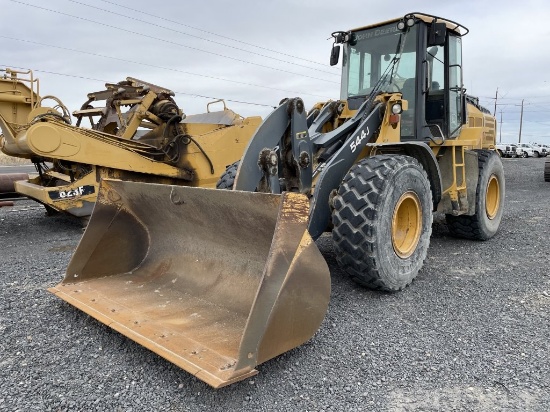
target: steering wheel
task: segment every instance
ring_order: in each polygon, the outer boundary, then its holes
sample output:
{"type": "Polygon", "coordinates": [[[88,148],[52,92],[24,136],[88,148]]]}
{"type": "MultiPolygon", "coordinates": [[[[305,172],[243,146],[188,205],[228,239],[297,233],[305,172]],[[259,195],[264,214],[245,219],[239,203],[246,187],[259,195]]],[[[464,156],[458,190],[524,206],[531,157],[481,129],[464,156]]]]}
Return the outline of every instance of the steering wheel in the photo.
{"type": "Polygon", "coordinates": [[[388,86],[389,91],[392,92],[396,92],[400,93],[401,91],[401,90],[397,84],[393,82],[390,82],[388,86]]]}

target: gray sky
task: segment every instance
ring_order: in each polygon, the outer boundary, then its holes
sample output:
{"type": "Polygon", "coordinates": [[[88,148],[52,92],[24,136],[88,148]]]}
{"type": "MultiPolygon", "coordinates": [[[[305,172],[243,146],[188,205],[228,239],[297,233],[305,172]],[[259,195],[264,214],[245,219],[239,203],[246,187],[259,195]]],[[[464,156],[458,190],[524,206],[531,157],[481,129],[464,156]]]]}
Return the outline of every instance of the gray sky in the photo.
{"type": "Polygon", "coordinates": [[[463,41],[464,80],[468,93],[479,97],[482,104],[493,112],[497,87],[499,96],[496,116],[503,142],[518,141],[521,103],[524,99],[522,142],[550,143],[550,2],[541,0],[476,0],[379,1],[353,0],[342,2],[325,0],[233,1],[219,0],[154,2],[139,0],[1,0],[3,15],[0,67],[31,68],[40,79],[41,95],[52,94],[60,98],[72,112],[86,100],[86,93],[103,89],[105,82],[118,82],[130,76],[163,86],[176,92],[176,101],[187,114],[204,113],[207,103],[215,98],[224,98],[230,108],[244,116],[260,115],[265,117],[283,97],[302,96],[308,108],[318,101],[339,98],[339,69],[328,66],[331,44],[330,35],[333,31],[349,29],[397,17],[415,11],[438,15],[459,22],[471,30],[463,41]]]}

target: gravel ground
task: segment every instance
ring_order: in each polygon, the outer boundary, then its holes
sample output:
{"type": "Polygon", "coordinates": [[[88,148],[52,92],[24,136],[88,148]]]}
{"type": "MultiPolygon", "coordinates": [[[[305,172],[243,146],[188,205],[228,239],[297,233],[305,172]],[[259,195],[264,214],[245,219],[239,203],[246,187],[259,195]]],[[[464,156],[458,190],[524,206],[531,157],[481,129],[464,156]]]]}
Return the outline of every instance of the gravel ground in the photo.
{"type": "Polygon", "coordinates": [[[550,229],[550,184],[543,181],[543,159],[503,159],[507,181],[506,210],[498,236],[484,243],[451,238],[440,218],[436,219],[428,258],[416,281],[402,293],[388,294],[373,292],[355,285],[337,267],[328,236],[317,241],[331,269],[332,293],[328,314],[318,333],[306,344],[260,366],[256,377],[216,391],[187,373],[48,293],[45,289],[58,283],[83,231],[77,221],[65,216],[45,217],[43,209],[32,202],[19,203],[13,208],[0,208],[0,336],[0,411],[224,411],[229,410],[374,411],[547,411],[550,400],[550,229]]]}

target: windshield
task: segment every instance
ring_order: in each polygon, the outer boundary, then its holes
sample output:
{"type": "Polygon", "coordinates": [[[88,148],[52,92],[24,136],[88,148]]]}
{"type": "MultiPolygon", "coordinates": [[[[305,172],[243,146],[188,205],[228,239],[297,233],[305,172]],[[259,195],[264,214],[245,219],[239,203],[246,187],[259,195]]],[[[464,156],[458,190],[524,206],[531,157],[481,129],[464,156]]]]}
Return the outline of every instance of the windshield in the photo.
{"type": "Polygon", "coordinates": [[[396,23],[356,32],[358,42],[353,46],[349,46],[349,61],[347,71],[347,82],[345,82],[347,97],[368,95],[382,78],[380,91],[387,92],[397,92],[402,90],[407,79],[414,79],[410,81],[413,88],[415,84],[416,70],[416,26],[412,27],[406,35],[397,29],[396,23]],[[395,58],[401,47],[403,47],[403,53],[400,59],[395,58]],[[403,34],[404,44],[399,43],[403,34]]]}

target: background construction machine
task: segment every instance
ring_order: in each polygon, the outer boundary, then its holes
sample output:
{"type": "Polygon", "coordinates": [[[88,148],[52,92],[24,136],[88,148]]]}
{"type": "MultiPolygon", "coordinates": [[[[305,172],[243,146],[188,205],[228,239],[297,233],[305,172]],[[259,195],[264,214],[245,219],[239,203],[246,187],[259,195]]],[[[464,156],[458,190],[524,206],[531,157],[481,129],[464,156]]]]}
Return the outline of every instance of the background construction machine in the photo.
{"type": "Polygon", "coordinates": [[[469,31],[457,22],[414,12],[402,18],[335,34],[330,63],[336,64],[343,46],[343,66],[341,100],[320,104],[307,115],[301,98],[285,99],[261,124],[238,164],[231,165],[219,186],[234,190],[217,190],[104,180],[90,224],[69,265],[64,281],[49,291],[217,388],[255,374],[255,366],[308,340],[318,328],[326,312],[330,294],[330,272],[313,240],[331,230],[338,262],[358,283],[377,289],[397,292],[411,283],[423,265],[430,240],[433,210],[445,213],[451,234],[473,239],[488,239],[496,233],[502,217],[504,198],[504,178],[501,160],[495,151],[495,119],[464,91],[462,78],[461,37],[469,31]]]}
{"type": "Polygon", "coordinates": [[[210,102],[204,114],[185,116],[174,100],[172,91],[131,77],[116,84],[106,84],[106,90],[88,94],[88,98],[80,110],[74,112],[76,124],[71,126],[71,115],[63,103],[54,96],[39,96],[39,82],[30,71],[22,72],[6,69],[4,77],[0,79],[0,125],[3,134],[0,138],[0,150],[9,155],[31,159],[36,167],[38,176],[14,182],[16,192],[44,204],[48,212],[63,211],[79,217],[89,216],[95,202],[100,179],[106,177],[148,182],[195,186],[215,187],[216,181],[227,165],[239,159],[248,141],[261,122],[261,117],[243,118],[226,107],[223,101],[211,102],[223,104],[223,110],[210,112],[210,102]],[[90,128],[80,127],[84,120],[89,120],[90,128]],[[54,101],[53,107],[46,107],[45,101],[54,101]]]}

